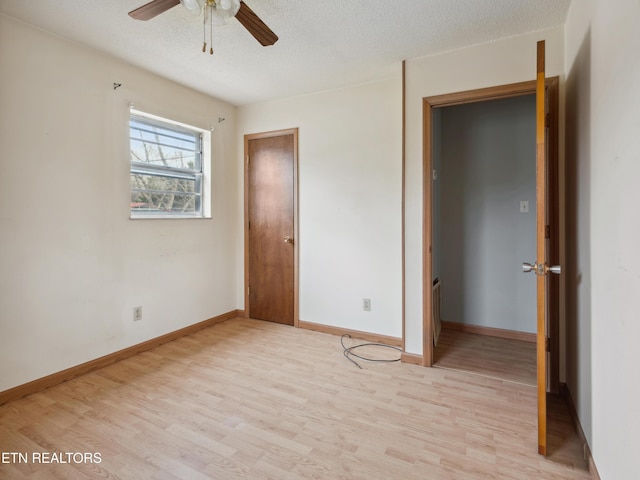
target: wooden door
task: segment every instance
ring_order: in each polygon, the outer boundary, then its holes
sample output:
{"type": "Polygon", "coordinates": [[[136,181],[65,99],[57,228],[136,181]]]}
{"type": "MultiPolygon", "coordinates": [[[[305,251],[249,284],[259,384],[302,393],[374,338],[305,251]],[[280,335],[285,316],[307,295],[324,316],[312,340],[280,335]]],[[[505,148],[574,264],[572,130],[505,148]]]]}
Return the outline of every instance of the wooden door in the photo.
{"type": "Polygon", "coordinates": [[[547,404],[548,372],[547,358],[548,352],[548,318],[550,294],[548,276],[550,269],[548,265],[549,257],[549,242],[550,234],[549,209],[550,205],[549,198],[548,165],[549,167],[547,132],[547,106],[545,72],[545,41],[540,41],[537,45],[536,108],[536,262],[531,270],[536,274],[537,316],[537,399],[538,421],[538,452],[545,456],[547,452],[547,404]]]}
{"type": "Polygon", "coordinates": [[[291,325],[296,324],[297,310],[297,268],[296,209],[297,181],[297,129],[245,136],[246,169],[245,178],[245,236],[246,240],[245,249],[246,301],[247,315],[253,318],[291,325]]]}

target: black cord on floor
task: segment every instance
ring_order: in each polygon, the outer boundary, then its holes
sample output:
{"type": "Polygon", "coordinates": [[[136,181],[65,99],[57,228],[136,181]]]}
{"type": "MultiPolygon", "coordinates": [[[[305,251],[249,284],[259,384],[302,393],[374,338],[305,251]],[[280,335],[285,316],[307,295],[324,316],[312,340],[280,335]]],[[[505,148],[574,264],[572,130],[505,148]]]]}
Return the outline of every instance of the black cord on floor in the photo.
{"type": "Polygon", "coordinates": [[[352,363],[359,368],[362,369],[361,365],[351,358],[350,355],[366,361],[375,362],[385,362],[387,363],[400,361],[402,359],[400,357],[396,359],[377,359],[365,357],[357,354],[352,351],[360,347],[371,346],[380,347],[393,349],[402,352],[401,348],[391,345],[379,343],[366,343],[355,345],[350,347],[346,347],[344,343],[344,337],[351,338],[350,334],[344,334],[341,338],[341,344],[343,348],[343,355],[352,363]]]}

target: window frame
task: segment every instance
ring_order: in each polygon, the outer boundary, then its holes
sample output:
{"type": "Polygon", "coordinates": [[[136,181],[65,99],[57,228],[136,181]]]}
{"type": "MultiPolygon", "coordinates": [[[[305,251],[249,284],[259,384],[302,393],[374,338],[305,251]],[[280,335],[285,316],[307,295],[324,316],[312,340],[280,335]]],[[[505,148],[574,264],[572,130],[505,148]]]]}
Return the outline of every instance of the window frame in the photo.
{"type": "MultiPolygon", "coordinates": [[[[129,179],[130,219],[185,219],[211,218],[210,199],[211,137],[211,131],[131,108],[129,114],[129,179]],[[134,161],[132,150],[133,141],[131,124],[134,120],[150,127],[157,127],[182,135],[186,134],[198,139],[199,151],[193,150],[196,154],[196,168],[191,169],[178,167],[157,165],[134,161]],[[142,210],[137,210],[132,207],[132,196],[135,191],[145,191],[144,189],[138,190],[134,189],[131,180],[133,174],[161,177],[169,179],[174,178],[194,181],[195,212],[181,212],[142,210]]],[[[185,192],[158,190],[157,193],[172,193],[184,196],[185,192]]],[[[166,146],[173,148],[175,147],[167,144],[166,146]]],[[[145,142],[151,144],[156,142],[145,142]]],[[[151,192],[154,190],[145,190],[151,192]]]]}

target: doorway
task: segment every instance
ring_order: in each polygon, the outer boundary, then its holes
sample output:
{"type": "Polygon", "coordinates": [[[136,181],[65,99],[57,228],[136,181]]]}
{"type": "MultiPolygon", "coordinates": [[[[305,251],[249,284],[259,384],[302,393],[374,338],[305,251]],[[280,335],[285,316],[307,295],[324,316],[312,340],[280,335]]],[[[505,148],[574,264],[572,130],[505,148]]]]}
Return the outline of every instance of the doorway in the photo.
{"type": "Polygon", "coordinates": [[[433,294],[439,294],[442,329],[439,341],[435,342],[434,365],[471,371],[536,386],[536,299],[531,293],[536,288],[535,277],[523,275],[519,264],[536,256],[536,145],[535,138],[536,100],[534,94],[435,108],[433,114],[433,253],[433,277],[439,279],[440,287],[433,294]]]}
{"type": "MultiPolygon", "coordinates": [[[[493,282],[492,275],[505,256],[514,282],[526,282],[531,280],[519,273],[519,265],[528,258],[535,256],[535,249],[529,254],[518,251],[503,255],[506,248],[513,250],[514,240],[507,241],[503,231],[499,236],[499,223],[492,225],[502,215],[511,215],[524,228],[527,220],[535,221],[535,192],[530,199],[531,192],[522,191],[500,178],[503,170],[496,166],[472,170],[470,182],[474,183],[478,176],[492,177],[487,182],[499,183],[499,188],[489,192],[478,192],[483,186],[466,185],[453,177],[455,188],[476,188],[475,204],[466,211],[459,204],[457,215],[467,218],[453,225],[446,239],[441,236],[443,211],[440,204],[443,186],[438,184],[438,175],[442,169],[434,152],[441,147],[440,129],[443,112],[450,107],[462,109],[455,121],[464,121],[464,108],[475,109],[478,103],[507,101],[524,102],[535,93],[536,82],[532,81],[484,89],[425,98],[423,102],[424,126],[424,191],[425,215],[424,276],[425,280],[423,365],[432,366],[435,361],[433,304],[438,304],[427,280],[438,278],[441,282],[440,289],[443,293],[440,310],[445,321],[453,321],[456,327],[465,326],[465,316],[472,316],[478,310],[483,311],[485,319],[495,315],[495,306],[504,303],[505,290],[515,296],[522,295],[510,284],[500,289],[487,292],[487,279],[493,282]],[[493,219],[486,217],[487,204],[502,199],[506,210],[493,219]],[[456,286],[449,283],[457,276],[462,285],[457,287],[476,296],[461,302],[456,286]],[[458,251],[453,250],[445,260],[442,255],[442,244],[450,245],[459,241],[458,251]],[[501,247],[490,254],[485,252],[482,244],[501,247]],[[446,261],[449,272],[443,272],[442,263],[446,261]],[[471,259],[465,264],[464,257],[471,259]],[[519,213],[526,209],[530,213],[519,213]]],[[[489,327],[473,333],[494,333],[498,335],[524,332],[524,339],[529,331],[535,333],[535,303],[532,307],[532,325],[526,325],[525,315],[520,315],[517,303],[511,303],[511,317],[520,317],[513,328],[507,323],[494,323],[490,320],[479,324],[489,327]]],[[[558,388],[558,365],[559,361],[557,295],[556,287],[554,309],[550,316],[550,352],[549,356],[551,389],[558,388]]],[[[557,126],[557,78],[548,79],[546,88],[549,96],[549,121],[557,126]]],[[[557,127],[550,129],[550,170],[557,171],[557,127]]],[[[535,188],[535,129],[531,141],[533,149],[529,157],[532,181],[535,188]]],[[[552,197],[557,199],[557,175],[553,175],[549,187],[552,197]]],[[[558,237],[557,215],[552,215],[553,224],[549,234],[558,237]]],[[[466,334],[474,329],[457,328],[453,336],[466,334]]],[[[488,141],[482,134],[483,125],[479,130],[477,142],[488,141]]],[[[528,240],[535,246],[535,225],[528,240]]],[[[531,299],[535,290],[535,284],[525,294],[531,299]]],[[[529,120],[535,128],[535,107],[529,120]]],[[[533,356],[532,372],[535,372],[535,356],[533,356]]],[[[447,211],[446,215],[455,216],[457,212],[447,211]]],[[[455,123],[452,134],[455,142],[455,123]]],[[[473,364],[473,358],[465,358],[473,364]]],[[[533,333],[530,340],[536,339],[533,333]]]]}
{"type": "Polygon", "coordinates": [[[263,133],[245,135],[245,311],[247,317],[295,326],[298,326],[298,262],[297,129],[291,129],[263,133]]]}

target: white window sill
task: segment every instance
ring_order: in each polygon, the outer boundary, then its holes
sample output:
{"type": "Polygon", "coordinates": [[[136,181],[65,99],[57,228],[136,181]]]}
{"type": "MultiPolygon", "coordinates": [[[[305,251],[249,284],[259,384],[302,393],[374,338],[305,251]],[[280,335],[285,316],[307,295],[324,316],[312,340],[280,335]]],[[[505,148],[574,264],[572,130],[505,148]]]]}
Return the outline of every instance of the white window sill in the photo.
{"type": "Polygon", "coordinates": [[[183,215],[177,216],[179,215],[130,215],[129,220],[158,220],[162,219],[165,220],[169,219],[178,220],[185,220],[183,219],[192,220],[208,220],[212,218],[211,216],[207,216],[193,215],[194,216],[183,215]]]}

